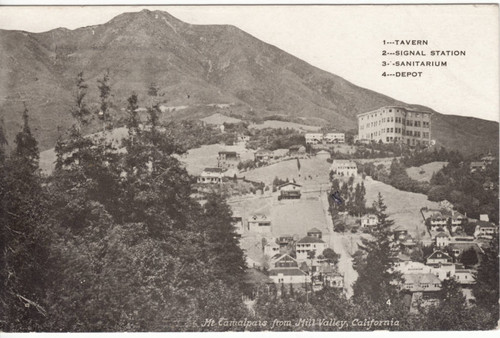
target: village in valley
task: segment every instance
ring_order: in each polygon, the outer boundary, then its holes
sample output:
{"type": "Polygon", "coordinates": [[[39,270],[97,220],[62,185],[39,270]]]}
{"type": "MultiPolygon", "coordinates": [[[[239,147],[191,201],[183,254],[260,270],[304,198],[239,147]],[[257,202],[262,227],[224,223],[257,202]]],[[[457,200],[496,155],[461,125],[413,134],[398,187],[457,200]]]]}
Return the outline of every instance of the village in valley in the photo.
{"type": "MultiPolygon", "coordinates": [[[[258,294],[309,293],[328,287],[337,288],[349,298],[353,295],[353,284],[357,278],[357,271],[353,268],[355,256],[363,249],[363,240],[372,240],[371,230],[378,225],[377,211],[371,206],[380,193],[387,208],[387,215],[395,221],[390,230],[393,269],[401,274],[400,290],[406,294],[410,310],[418,305],[435,304],[443,281],[453,279],[458,282],[467,301],[473,303],[474,297],[471,290],[481,253],[498,234],[498,221],[494,215],[480,212],[476,218],[459,211],[451,202],[445,199],[431,201],[423,194],[401,190],[370,176],[370,167],[389,171],[394,161],[401,160],[403,148],[411,155],[420,152],[437,152],[430,130],[430,113],[399,107],[383,107],[374,111],[358,114],[358,135],[282,121],[265,121],[271,134],[276,126],[294,133],[296,142],[285,148],[273,147],[267,135],[256,148],[256,129],[259,125],[248,125],[241,120],[219,113],[200,119],[203,126],[225,133],[233,133],[233,141],[228,144],[213,144],[190,150],[181,159],[189,173],[197,177],[194,194],[201,202],[205,193],[216,191],[225,193],[233,214],[233,221],[240,244],[245,253],[248,269],[246,273],[249,288],[245,299],[249,307],[258,294]],[[399,147],[401,153],[394,152],[399,147]],[[271,127],[270,122],[278,123],[271,127]]],[[[447,165],[446,161],[436,161],[419,167],[406,168],[412,180],[428,184],[435,175],[447,165]]],[[[472,175],[481,175],[498,159],[486,152],[469,163],[462,162],[459,166],[466,166],[472,175]]],[[[499,184],[485,178],[484,190],[497,190],[499,184]]]]}

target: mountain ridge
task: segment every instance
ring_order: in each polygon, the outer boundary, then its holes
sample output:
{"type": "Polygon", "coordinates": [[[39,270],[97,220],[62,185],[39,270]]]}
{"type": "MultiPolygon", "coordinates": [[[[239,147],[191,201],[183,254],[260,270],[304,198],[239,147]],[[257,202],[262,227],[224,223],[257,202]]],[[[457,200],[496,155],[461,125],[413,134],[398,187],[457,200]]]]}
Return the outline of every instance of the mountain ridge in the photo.
{"type": "MultiPolygon", "coordinates": [[[[106,70],[110,70],[112,91],[117,108],[124,107],[126,98],[134,91],[144,98],[149,85],[154,82],[169,100],[168,105],[193,107],[213,102],[234,104],[234,110],[244,113],[252,111],[261,116],[281,114],[313,120],[345,130],[357,128],[356,114],[388,105],[398,105],[406,107],[421,107],[433,112],[432,134],[439,145],[468,152],[475,152],[487,146],[498,151],[498,123],[481,119],[465,120],[455,115],[444,115],[417,104],[409,104],[352,83],[339,76],[320,69],[231,25],[194,25],[186,23],[163,11],[143,11],[120,14],[106,23],[69,30],[59,28],[40,33],[0,30],[0,62],[5,80],[0,85],[0,108],[10,142],[20,126],[22,109],[19,101],[26,101],[30,110],[35,133],[43,149],[51,148],[59,134],[71,124],[71,117],[68,111],[72,104],[76,75],[83,70],[90,88],[89,101],[98,102],[96,82],[106,70]],[[463,125],[464,120],[475,125],[469,128],[463,125]],[[462,136],[468,134],[465,141],[462,136]]],[[[203,115],[204,111],[193,108],[177,114],[181,118],[203,115]]]]}

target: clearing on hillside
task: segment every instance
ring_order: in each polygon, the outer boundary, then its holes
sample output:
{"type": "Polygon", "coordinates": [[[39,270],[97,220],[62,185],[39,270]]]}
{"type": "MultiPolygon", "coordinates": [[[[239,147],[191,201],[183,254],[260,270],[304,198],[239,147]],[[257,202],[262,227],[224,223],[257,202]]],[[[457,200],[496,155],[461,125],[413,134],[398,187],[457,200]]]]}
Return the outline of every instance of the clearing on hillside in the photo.
{"type": "Polygon", "coordinates": [[[415,180],[424,182],[430,182],[432,175],[440,170],[449,163],[448,162],[442,161],[437,161],[435,162],[428,163],[418,167],[411,167],[406,169],[407,173],[409,177],[415,180]]]}

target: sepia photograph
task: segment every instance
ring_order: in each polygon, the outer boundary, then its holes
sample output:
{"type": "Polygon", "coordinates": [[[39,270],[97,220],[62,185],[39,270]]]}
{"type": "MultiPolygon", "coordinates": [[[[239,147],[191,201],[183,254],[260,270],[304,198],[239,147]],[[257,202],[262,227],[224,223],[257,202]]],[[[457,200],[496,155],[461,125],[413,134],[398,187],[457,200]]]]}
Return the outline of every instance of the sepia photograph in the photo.
{"type": "Polygon", "coordinates": [[[115,332],[452,331],[483,331],[499,329],[499,96],[499,4],[455,4],[451,5],[314,5],[0,6],[0,332],[115,332]]]}

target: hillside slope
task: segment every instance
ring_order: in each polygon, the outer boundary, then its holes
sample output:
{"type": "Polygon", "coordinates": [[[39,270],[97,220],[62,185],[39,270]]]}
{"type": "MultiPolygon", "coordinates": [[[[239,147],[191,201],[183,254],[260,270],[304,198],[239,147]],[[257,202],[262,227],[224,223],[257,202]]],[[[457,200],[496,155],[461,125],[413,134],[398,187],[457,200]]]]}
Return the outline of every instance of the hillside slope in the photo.
{"type": "MultiPolygon", "coordinates": [[[[155,83],[170,105],[191,107],[175,114],[182,118],[204,115],[203,107],[215,103],[230,103],[238,112],[253,111],[256,115],[284,114],[296,117],[313,118],[333,125],[340,130],[356,128],[356,114],[386,105],[408,105],[389,97],[355,85],[335,75],[321,70],[232,26],[218,25],[189,25],[164,12],[144,10],[136,13],[123,13],[105,24],[70,30],[60,28],[44,33],[31,33],[19,31],[0,31],[0,70],[2,78],[0,85],[0,111],[10,141],[20,127],[23,100],[30,108],[34,132],[44,149],[52,147],[58,135],[71,124],[69,112],[73,96],[76,75],[83,70],[90,88],[89,101],[97,102],[98,97],[96,81],[109,69],[114,100],[118,112],[132,92],[136,92],[144,100],[148,85],[155,83]]],[[[435,113],[433,117],[433,134],[438,143],[450,148],[471,151],[487,147],[494,151],[498,149],[498,123],[469,118],[466,125],[463,118],[435,113]]]]}

